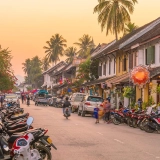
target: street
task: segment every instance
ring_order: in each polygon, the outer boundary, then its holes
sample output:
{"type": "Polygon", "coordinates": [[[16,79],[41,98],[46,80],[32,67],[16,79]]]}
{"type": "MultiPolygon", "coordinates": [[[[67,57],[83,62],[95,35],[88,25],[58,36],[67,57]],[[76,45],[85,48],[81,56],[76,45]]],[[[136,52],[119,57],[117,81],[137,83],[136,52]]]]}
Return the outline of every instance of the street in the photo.
{"type": "Polygon", "coordinates": [[[141,129],[135,129],[122,124],[117,126],[113,124],[106,124],[101,120],[99,124],[95,124],[95,120],[91,117],[83,117],[79,116],[74,112],[68,121],[63,117],[61,108],[56,108],[48,106],[35,106],[32,101],[29,107],[24,104],[20,106],[24,108],[25,112],[29,112],[34,118],[33,126],[38,127],[45,128],[49,130],[47,134],[52,138],[53,143],[58,149],[57,151],[52,148],[52,159],[55,160],[149,160],[160,159],[160,135],[156,133],[150,134],[140,130],[141,129]]]}

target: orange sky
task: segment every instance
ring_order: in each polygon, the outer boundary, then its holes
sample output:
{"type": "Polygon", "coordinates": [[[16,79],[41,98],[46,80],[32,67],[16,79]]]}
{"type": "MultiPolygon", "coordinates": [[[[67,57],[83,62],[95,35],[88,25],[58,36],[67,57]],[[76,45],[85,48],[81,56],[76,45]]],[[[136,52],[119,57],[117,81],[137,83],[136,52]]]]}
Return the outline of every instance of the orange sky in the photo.
{"type": "MultiPolygon", "coordinates": [[[[15,74],[24,75],[21,64],[25,61],[26,58],[30,58],[36,55],[42,57],[45,55],[44,52],[43,47],[46,41],[50,39],[50,37],[56,33],[61,34],[67,41],[67,45],[70,46],[80,38],[84,34],[88,34],[92,36],[96,44],[101,43],[107,43],[115,38],[111,35],[106,37],[105,32],[101,32],[101,28],[97,21],[97,14],[93,14],[93,7],[99,2],[96,0],[1,0],[0,4],[0,45],[4,48],[9,47],[12,52],[13,58],[12,63],[15,74]]],[[[139,26],[149,22],[159,17],[160,16],[160,12],[159,8],[160,4],[160,0],[139,0],[139,3],[135,6],[135,10],[132,16],[132,22],[134,22],[139,26]]]]}

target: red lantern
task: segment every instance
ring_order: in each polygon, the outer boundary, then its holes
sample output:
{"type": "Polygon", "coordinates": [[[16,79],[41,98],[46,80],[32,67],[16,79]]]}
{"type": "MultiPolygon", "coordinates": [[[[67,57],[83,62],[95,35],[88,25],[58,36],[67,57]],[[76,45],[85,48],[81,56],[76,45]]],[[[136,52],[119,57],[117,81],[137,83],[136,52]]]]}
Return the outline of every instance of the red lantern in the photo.
{"type": "Polygon", "coordinates": [[[147,67],[142,65],[138,65],[140,66],[136,66],[135,69],[134,67],[130,74],[130,77],[134,85],[137,85],[141,88],[147,83],[150,81],[150,72],[149,72],[147,67]]]}

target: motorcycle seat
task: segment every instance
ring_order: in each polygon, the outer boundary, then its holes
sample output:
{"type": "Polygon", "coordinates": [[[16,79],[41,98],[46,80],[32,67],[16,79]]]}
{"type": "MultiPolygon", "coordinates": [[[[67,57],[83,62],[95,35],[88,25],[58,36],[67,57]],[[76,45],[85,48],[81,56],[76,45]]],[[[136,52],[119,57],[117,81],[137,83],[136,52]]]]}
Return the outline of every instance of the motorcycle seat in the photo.
{"type": "Polygon", "coordinates": [[[16,134],[18,135],[13,135],[9,137],[8,142],[9,143],[14,143],[15,140],[20,137],[24,135],[22,134],[16,134]]]}
{"type": "Polygon", "coordinates": [[[13,130],[7,130],[6,132],[10,135],[12,135],[14,133],[26,131],[28,128],[27,124],[25,127],[24,125],[24,127],[13,130]]]}
{"type": "Polygon", "coordinates": [[[14,120],[25,117],[29,115],[30,114],[27,113],[23,114],[19,116],[13,116],[12,115],[11,120],[14,120]]]}
{"type": "Polygon", "coordinates": [[[25,123],[19,123],[21,124],[16,124],[9,126],[7,126],[8,131],[9,130],[13,130],[17,128],[23,127],[27,124],[25,123]]]}

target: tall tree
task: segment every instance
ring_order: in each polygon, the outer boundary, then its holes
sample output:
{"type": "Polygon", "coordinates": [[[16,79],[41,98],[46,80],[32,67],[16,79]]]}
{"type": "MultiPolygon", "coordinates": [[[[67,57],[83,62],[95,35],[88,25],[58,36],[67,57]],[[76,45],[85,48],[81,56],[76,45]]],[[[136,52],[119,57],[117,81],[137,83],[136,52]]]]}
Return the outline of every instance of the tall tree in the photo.
{"type": "Polygon", "coordinates": [[[32,85],[34,88],[41,87],[36,85],[39,84],[39,80],[41,76],[42,72],[42,63],[39,57],[37,56],[36,56],[31,59],[27,59],[26,58],[25,63],[22,63],[24,72],[26,73],[25,80],[26,84],[27,83],[33,84],[32,85]]]}
{"type": "Polygon", "coordinates": [[[0,45],[0,91],[5,91],[13,89],[15,84],[17,80],[17,79],[14,75],[13,71],[11,67],[12,67],[11,63],[12,55],[11,57],[11,52],[7,49],[2,49],[0,45]]]}
{"type": "Polygon", "coordinates": [[[129,22],[130,22],[130,14],[132,14],[134,10],[134,4],[137,3],[137,0],[98,0],[99,4],[94,8],[94,13],[97,12],[98,14],[98,21],[101,25],[102,32],[106,27],[106,36],[110,32],[116,35],[115,36],[116,40],[118,40],[118,33],[124,31],[125,24],[129,22]]]}
{"type": "Polygon", "coordinates": [[[55,63],[56,65],[57,61],[61,60],[60,59],[60,56],[63,56],[64,47],[67,47],[66,42],[67,42],[61,35],[57,34],[55,34],[55,35],[51,37],[49,41],[45,42],[47,43],[47,46],[42,47],[45,49],[46,56],[49,62],[55,63]]]}
{"type": "Polygon", "coordinates": [[[42,60],[42,67],[43,71],[45,71],[49,69],[50,68],[50,64],[48,59],[46,58],[48,57],[44,57],[42,60]]]}
{"type": "Polygon", "coordinates": [[[77,49],[73,47],[70,47],[66,49],[65,52],[64,52],[67,57],[66,62],[68,63],[72,62],[77,53],[76,52],[77,49]]]}
{"type": "Polygon", "coordinates": [[[130,23],[127,23],[124,29],[124,36],[132,32],[138,28],[137,24],[136,26],[135,23],[128,22],[130,23]]]}
{"type": "Polygon", "coordinates": [[[93,39],[91,36],[84,34],[80,39],[79,37],[79,42],[75,42],[74,44],[76,44],[80,49],[78,52],[79,56],[83,58],[86,58],[90,52],[95,46],[93,39]]]}

